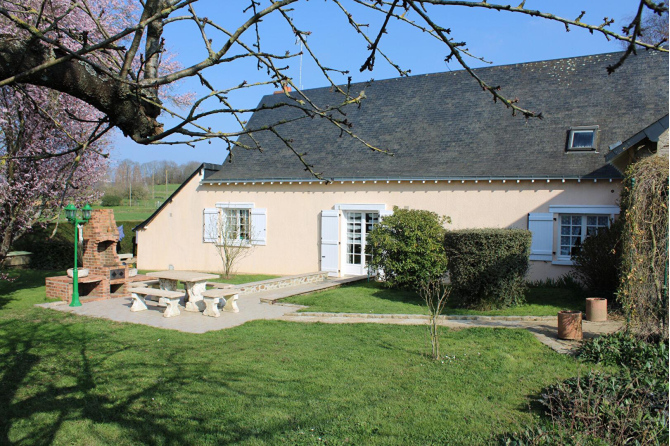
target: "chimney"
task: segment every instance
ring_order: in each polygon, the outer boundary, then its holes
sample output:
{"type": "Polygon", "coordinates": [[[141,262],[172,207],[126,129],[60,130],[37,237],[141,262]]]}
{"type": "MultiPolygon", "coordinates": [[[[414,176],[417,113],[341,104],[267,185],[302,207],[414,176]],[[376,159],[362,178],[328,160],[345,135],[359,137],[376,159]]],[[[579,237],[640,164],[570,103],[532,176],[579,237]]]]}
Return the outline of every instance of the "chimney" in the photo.
{"type": "Polygon", "coordinates": [[[289,85],[284,81],[281,82],[282,90],[274,91],[274,94],[282,94],[291,92],[292,90],[291,86],[289,85]]]}

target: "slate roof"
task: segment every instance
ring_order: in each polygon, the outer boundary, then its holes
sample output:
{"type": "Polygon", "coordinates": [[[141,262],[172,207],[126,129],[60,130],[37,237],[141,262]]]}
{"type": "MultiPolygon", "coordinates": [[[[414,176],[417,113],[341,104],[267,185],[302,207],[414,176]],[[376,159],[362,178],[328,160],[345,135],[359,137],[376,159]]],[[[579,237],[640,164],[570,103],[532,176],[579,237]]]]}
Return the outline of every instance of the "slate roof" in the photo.
{"type": "MultiPolygon", "coordinates": [[[[466,72],[458,71],[376,81],[364,89],[367,97],[360,106],[347,106],[347,117],[354,125],[352,131],[371,144],[392,151],[394,156],[373,152],[321,119],[306,119],[276,127],[284,137],[292,139],[297,152],[306,152],[306,160],[327,179],[568,178],[620,178],[621,174],[604,160],[610,144],[626,140],[668,113],[668,53],[639,51],[611,76],[605,68],[618,60],[622,53],[615,53],[476,69],[477,74],[490,84],[503,86],[502,93],[509,98],[519,98],[521,107],[543,113],[543,120],[513,116],[503,105],[494,103],[490,94],[483,92],[466,72]],[[569,127],[598,125],[598,151],[587,153],[565,152],[569,127]]],[[[263,152],[233,148],[232,163],[227,162],[206,181],[313,179],[296,157],[281,141],[268,131],[254,134],[263,147],[263,152]]],[[[269,124],[294,117],[301,112],[287,107],[256,112],[250,119],[247,127],[257,129],[269,124]]],[[[328,87],[305,91],[316,104],[334,104],[338,100],[328,87]]],[[[263,96],[261,103],[269,106],[288,100],[283,94],[263,96]]],[[[353,84],[352,91],[355,95],[364,88],[364,84],[353,84]]],[[[241,136],[240,141],[250,144],[249,136],[241,136]]]]}

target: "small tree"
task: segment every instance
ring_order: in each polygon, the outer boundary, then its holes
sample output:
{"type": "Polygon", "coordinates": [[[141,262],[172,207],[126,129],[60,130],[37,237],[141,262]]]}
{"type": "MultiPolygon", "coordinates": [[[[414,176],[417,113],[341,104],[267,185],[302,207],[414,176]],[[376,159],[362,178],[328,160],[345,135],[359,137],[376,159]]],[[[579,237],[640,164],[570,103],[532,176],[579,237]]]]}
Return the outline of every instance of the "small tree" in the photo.
{"type": "Polygon", "coordinates": [[[430,314],[429,325],[431,348],[431,355],[433,359],[437,360],[440,355],[439,347],[438,320],[439,316],[442,312],[447,302],[450,289],[442,280],[434,280],[434,281],[423,283],[419,289],[419,293],[428,308],[430,314]]]}
{"type": "Polygon", "coordinates": [[[384,286],[396,288],[408,288],[417,291],[427,306],[430,318],[429,327],[432,358],[438,359],[439,353],[438,319],[449,297],[449,289],[443,279],[447,269],[447,259],[444,248],[445,223],[450,222],[449,217],[442,217],[433,212],[422,210],[408,210],[395,207],[393,215],[385,217],[368,235],[368,246],[372,251],[371,266],[383,272],[385,280],[384,286]]]}
{"type": "Polygon", "coordinates": [[[425,210],[408,210],[395,207],[393,215],[387,216],[368,234],[366,250],[370,249],[372,257],[370,263],[372,267],[383,272],[385,281],[384,285],[390,288],[405,288],[417,290],[424,284],[435,282],[442,278],[447,270],[447,260],[443,244],[445,231],[444,224],[450,223],[450,219],[425,210]]]}
{"type": "Polygon", "coordinates": [[[216,233],[208,235],[210,239],[215,239],[216,241],[213,245],[222,263],[222,268],[221,272],[224,278],[229,278],[236,272],[239,261],[251,254],[254,248],[252,243],[253,237],[252,228],[248,211],[240,210],[234,210],[231,212],[225,209],[220,209],[218,215],[216,225],[212,225],[211,230],[216,233]]]}

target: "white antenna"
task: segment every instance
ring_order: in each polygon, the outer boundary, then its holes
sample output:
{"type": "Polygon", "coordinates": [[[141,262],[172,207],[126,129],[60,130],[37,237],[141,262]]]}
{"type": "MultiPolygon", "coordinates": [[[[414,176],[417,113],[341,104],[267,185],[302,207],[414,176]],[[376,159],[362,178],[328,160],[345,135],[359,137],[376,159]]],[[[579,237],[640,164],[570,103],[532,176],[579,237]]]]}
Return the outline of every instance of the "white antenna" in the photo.
{"type": "Polygon", "coordinates": [[[299,37],[296,38],[296,43],[299,43],[300,47],[300,54],[299,75],[299,87],[301,91],[303,89],[302,80],[302,74],[303,54],[303,46],[302,39],[299,37]]]}

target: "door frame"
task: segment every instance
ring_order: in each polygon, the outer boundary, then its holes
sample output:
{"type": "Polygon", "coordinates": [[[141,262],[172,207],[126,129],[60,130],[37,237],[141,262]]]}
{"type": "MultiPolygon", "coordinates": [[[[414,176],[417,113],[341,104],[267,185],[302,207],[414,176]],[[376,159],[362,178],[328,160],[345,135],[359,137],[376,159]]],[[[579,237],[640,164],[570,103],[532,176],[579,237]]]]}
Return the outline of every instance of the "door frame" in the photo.
{"type": "MultiPolygon", "coordinates": [[[[362,265],[356,270],[352,270],[348,269],[347,256],[347,212],[358,212],[363,214],[361,224],[365,226],[365,213],[378,213],[378,220],[388,213],[385,210],[386,204],[338,204],[333,207],[340,212],[340,236],[339,234],[340,247],[339,251],[341,275],[363,275],[367,274],[367,268],[362,265]]],[[[365,255],[363,251],[361,254],[363,260],[365,255]]]]}

